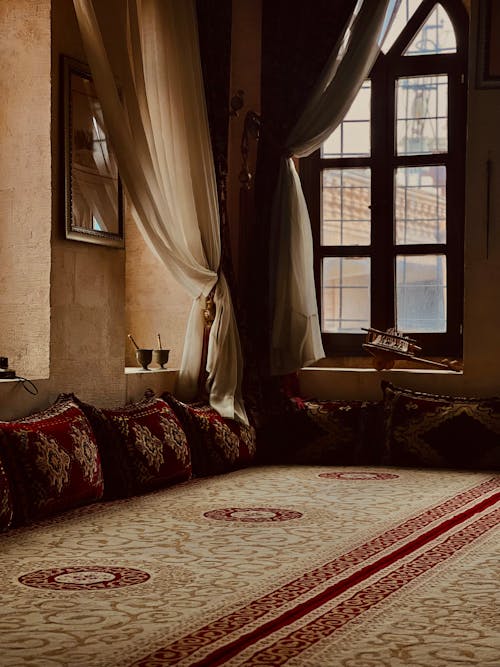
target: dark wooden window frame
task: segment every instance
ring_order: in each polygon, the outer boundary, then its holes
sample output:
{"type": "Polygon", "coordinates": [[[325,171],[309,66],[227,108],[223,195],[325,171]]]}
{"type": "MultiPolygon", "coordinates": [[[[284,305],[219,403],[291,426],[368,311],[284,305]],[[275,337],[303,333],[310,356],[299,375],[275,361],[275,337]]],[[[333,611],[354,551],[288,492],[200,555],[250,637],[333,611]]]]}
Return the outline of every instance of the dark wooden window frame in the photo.
{"type": "MultiPolygon", "coordinates": [[[[314,247],[314,266],[318,306],[321,312],[321,268],[324,257],[371,257],[371,325],[382,330],[394,325],[395,297],[395,258],[397,254],[414,255],[445,254],[447,259],[447,333],[415,333],[427,356],[444,355],[458,357],[462,355],[464,220],[465,202],[465,142],[466,136],[468,15],[460,0],[440,0],[454,26],[457,42],[457,52],[452,54],[413,56],[400,55],[418,32],[437,0],[424,0],[387,54],[381,53],[371,72],[371,156],[356,158],[321,158],[319,150],[300,162],[301,179],[311,219],[314,247]],[[448,74],[448,153],[413,155],[395,155],[395,81],[401,76],[448,74]],[[446,222],[447,234],[445,244],[414,244],[397,246],[393,240],[394,170],[398,167],[444,165],[447,171],[446,222]],[[348,168],[369,167],[372,175],[371,206],[371,244],[366,246],[327,246],[320,243],[321,207],[321,171],[327,168],[348,168]]],[[[362,356],[363,334],[322,333],[326,356],[362,356]]]]}

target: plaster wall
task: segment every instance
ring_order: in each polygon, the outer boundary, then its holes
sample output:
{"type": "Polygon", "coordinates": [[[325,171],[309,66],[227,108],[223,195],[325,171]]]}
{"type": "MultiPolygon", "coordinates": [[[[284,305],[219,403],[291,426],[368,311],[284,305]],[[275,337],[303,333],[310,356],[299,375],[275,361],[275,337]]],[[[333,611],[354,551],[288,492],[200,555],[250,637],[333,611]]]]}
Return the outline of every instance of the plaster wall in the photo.
{"type": "Polygon", "coordinates": [[[146,348],[157,348],[157,334],[160,334],[163,348],[170,349],[168,368],[179,368],[182,357],[185,332],[192,301],[187,291],[177,283],[160,259],[151,251],[131,217],[128,213],[125,224],[126,244],[125,281],[125,327],[122,331],[122,340],[126,346],[126,366],[137,365],[134,348],[129,341],[124,338],[123,333],[131,333],[139,346],[146,348]]]}
{"type": "Polygon", "coordinates": [[[51,383],[59,391],[77,391],[82,398],[103,405],[112,405],[120,402],[125,392],[123,336],[124,322],[124,251],[81,242],[69,241],[64,238],[63,175],[62,145],[61,66],[62,53],[85,62],[85,58],[72,3],[65,0],[52,0],[52,139],[53,143],[52,182],[53,202],[51,297],[51,383]]]}
{"type": "Polygon", "coordinates": [[[51,98],[50,81],[50,0],[1,0],[0,7],[0,97],[2,101],[0,108],[0,323],[0,355],[9,357],[9,365],[21,374],[31,374],[37,377],[49,377],[49,348],[50,316],[49,305],[51,256],[50,247],[51,193],[50,163],[51,159],[50,130],[51,98]]]}

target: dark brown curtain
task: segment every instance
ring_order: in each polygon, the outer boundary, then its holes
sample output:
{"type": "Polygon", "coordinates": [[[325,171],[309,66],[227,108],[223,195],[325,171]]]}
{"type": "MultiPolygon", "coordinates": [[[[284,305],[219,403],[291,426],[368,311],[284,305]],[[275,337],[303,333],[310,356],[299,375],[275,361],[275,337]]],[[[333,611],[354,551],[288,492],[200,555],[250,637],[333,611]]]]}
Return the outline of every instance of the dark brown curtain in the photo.
{"type": "Polygon", "coordinates": [[[222,250],[221,264],[234,296],[234,286],[233,269],[230,254],[230,244],[226,205],[226,187],[228,151],[229,111],[230,68],[231,60],[231,36],[232,4],[231,0],[197,0],[198,30],[207,109],[217,182],[221,222],[222,250]]]}
{"type": "Polygon", "coordinates": [[[297,0],[274,0],[263,3],[262,36],[262,93],[261,97],[262,131],[258,152],[256,175],[256,214],[255,238],[249,250],[252,254],[252,259],[249,263],[255,274],[250,282],[252,289],[245,294],[245,300],[251,313],[252,330],[251,335],[261,353],[261,376],[268,377],[268,354],[270,339],[269,288],[269,270],[270,214],[284,140],[299,116],[339,37],[343,33],[357,0],[318,0],[308,3],[297,0]]]}

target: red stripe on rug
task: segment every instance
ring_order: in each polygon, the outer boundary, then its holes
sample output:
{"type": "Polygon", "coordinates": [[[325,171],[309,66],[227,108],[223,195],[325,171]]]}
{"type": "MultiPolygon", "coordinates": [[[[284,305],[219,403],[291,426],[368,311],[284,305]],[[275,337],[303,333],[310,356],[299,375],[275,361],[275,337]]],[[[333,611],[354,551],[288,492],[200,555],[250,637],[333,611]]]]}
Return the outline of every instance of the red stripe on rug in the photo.
{"type": "MultiPolygon", "coordinates": [[[[496,510],[484,516],[414,559],[410,563],[406,563],[342,602],[316,619],[292,632],[285,637],[278,639],[273,645],[255,653],[245,661],[245,667],[262,667],[262,665],[281,665],[318,642],[330,636],[339,629],[405,586],[452,556],[458,551],[498,524],[500,517],[500,510],[496,510]]],[[[200,661],[197,665],[208,664],[212,667],[222,664],[221,661],[211,662],[200,661]]]]}
{"type": "Polygon", "coordinates": [[[219,618],[194,632],[179,639],[143,658],[134,663],[134,667],[153,667],[176,664],[179,660],[188,658],[202,648],[221,639],[270,613],[345,571],[351,569],[433,522],[473,501],[496,488],[500,485],[500,478],[493,477],[454,496],[390,529],[335,559],[314,569],[287,583],[278,589],[255,600],[236,611],[219,618]]]}
{"type": "Polygon", "coordinates": [[[214,651],[209,655],[197,662],[191,663],[190,667],[217,667],[229,659],[263,638],[286,626],[291,624],[358,584],[410,554],[475,515],[487,509],[500,500],[500,493],[496,493],[473,507],[457,515],[446,520],[415,539],[367,566],[329,587],[314,597],[300,604],[223,647],[214,651]]]}

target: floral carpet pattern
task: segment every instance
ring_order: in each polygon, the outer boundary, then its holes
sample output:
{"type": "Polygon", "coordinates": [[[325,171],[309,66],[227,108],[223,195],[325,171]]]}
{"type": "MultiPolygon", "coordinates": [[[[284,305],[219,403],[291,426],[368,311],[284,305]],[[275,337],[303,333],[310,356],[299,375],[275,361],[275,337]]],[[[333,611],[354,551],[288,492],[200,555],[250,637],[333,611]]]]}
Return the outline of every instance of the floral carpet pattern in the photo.
{"type": "Polygon", "coordinates": [[[0,536],[0,667],[142,667],[235,665],[309,667],[496,667],[500,666],[499,580],[500,477],[489,473],[404,469],[274,466],[250,468],[221,476],[192,481],[134,498],[90,505],[28,527],[12,530],[0,536]]]}

